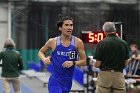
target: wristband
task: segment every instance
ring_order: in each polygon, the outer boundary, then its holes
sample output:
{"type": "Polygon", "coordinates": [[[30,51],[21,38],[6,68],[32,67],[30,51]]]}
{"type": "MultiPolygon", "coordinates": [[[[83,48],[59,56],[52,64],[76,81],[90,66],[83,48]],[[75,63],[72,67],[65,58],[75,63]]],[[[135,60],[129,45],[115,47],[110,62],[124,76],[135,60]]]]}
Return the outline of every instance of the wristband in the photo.
{"type": "Polygon", "coordinates": [[[75,60],[74,62],[73,60],[73,66],[77,65],[76,64],[75,60]]]}

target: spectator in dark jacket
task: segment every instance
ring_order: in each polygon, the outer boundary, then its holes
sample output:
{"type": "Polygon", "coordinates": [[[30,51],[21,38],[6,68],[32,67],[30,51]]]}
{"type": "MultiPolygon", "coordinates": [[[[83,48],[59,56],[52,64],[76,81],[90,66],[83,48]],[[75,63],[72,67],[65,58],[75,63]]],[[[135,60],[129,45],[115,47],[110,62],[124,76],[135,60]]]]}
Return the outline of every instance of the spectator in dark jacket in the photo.
{"type": "Polygon", "coordinates": [[[14,89],[15,93],[21,93],[20,90],[20,83],[19,74],[20,70],[24,69],[23,68],[21,56],[19,52],[15,49],[15,44],[13,40],[11,39],[7,39],[4,44],[4,48],[0,53],[0,62],[2,59],[2,65],[1,63],[2,69],[2,74],[1,74],[3,82],[3,87],[4,93],[11,93],[10,90],[10,84],[12,84],[14,89]]]}

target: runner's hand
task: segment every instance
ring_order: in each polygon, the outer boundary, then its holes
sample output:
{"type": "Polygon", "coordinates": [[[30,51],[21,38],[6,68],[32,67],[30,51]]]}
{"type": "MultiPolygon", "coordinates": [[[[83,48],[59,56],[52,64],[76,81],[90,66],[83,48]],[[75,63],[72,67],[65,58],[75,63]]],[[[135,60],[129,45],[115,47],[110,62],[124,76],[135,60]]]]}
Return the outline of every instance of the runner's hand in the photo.
{"type": "Polygon", "coordinates": [[[51,56],[49,56],[43,59],[42,60],[44,64],[50,64],[51,63],[50,60],[51,56]]]}
{"type": "Polygon", "coordinates": [[[73,62],[71,61],[66,61],[61,65],[65,68],[68,68],[72,66],[73,66],[73,62]]]}

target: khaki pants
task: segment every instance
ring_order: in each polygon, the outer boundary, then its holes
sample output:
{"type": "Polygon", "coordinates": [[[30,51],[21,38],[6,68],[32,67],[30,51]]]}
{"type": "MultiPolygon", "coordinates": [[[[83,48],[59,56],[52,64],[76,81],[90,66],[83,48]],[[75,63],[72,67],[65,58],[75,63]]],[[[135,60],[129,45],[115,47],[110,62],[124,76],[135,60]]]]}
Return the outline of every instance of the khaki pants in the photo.
{"type": "Polygon", "coordinates": [[[3,85],[3,89],[4,93],[11,93],[10,90],[10,84],[12,84],[14,89],[15,93],[21,93],[20,90],[20,80],[17,76],[16,78],[3,78],[3,83],[2,81],[3,85]]]}
{"type": "Polygon", "coordinates": [[[96,93],[126,93],[125,85],[125,81],[123,73],[119,72],[113,72],[105,71],[101,71],[98,76],[97,80],[96,93]]]}

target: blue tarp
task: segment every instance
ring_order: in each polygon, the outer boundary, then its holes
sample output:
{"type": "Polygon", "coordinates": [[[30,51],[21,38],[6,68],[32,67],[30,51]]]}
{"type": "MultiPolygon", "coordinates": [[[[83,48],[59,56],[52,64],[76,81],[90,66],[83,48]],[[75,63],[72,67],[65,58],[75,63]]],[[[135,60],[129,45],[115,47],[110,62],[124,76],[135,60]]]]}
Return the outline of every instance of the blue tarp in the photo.
{"type": "MultiPolygon", "coordinates": [[[[80,85],[83,85],[83,79],[84,73],[80,68],[76,66],[74,70],[74,72],[73,79],[77,81],[80,85]]],[[[44,65],[42,61],[40,61],[40,65],[36,64],[36,62],[29,62],[29,67],[28,65],[29,69],[34,69],[36,71],[40,71],[43,66],[44,68],[44,65]]],[[[53,72],[52,65],[48,65],[47,68],[47,72],[48,70],[51,74],[53,72]]]]}

